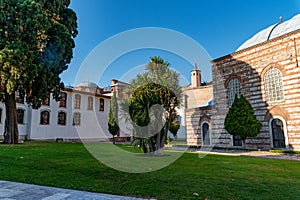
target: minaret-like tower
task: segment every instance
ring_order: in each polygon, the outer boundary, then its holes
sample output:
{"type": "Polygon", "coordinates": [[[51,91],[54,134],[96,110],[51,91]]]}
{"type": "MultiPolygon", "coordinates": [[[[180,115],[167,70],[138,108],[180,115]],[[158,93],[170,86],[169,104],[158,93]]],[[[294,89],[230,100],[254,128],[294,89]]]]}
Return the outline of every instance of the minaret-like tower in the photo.
{"type": "Polygon", "coordinates": [[[194,61],[194,70],[191,71],[191,86],[194,87],[200,87],[201,85],[201,71],[197,69],[197,67],[196,58],[194,61]]]}

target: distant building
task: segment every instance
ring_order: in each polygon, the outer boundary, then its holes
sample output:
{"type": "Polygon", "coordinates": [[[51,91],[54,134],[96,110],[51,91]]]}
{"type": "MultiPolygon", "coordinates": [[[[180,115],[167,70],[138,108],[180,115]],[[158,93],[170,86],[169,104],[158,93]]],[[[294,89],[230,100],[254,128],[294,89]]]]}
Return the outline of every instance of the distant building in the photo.
{"type": "Polygon", "coordinates": [[[195,62],[194,70],[191,71],[191,84],[187,86],[181,88],[182,92],[183,100],[183,107],[178,110],[181,126],[178,135],[179,138],[187,138],[187,144],[194,146],[211,145],[211,136],[209,130],[211,129],[212,123],[211,109],[213,104],[213,87],[212,83],[202,83],[201,78],[201,71],[197,68],[197,64],[195,62]]]}
{"type": "MultiPolygon", "coordinates": [[[[30,107],[21,99],[16,94],[17,106],[17,111],[19,134],[21,140],[56,140],[73,141],[86,140],[88,141],[107,140],[113,136],[108,131],[108,117],[111,95],[111,91],[105,91],[96,84],[91,82],[83,82],[74,87],[66,87],[61,93],[60,101],[57,102],[50,96],[39,109],[35,110],[30,107]]],[[[0,105],[0,138],[3,138],[5,114],[5,107],[2,102],[0,105]]],[[[122,131],[118,137],[125,137],[122,131]]]]}

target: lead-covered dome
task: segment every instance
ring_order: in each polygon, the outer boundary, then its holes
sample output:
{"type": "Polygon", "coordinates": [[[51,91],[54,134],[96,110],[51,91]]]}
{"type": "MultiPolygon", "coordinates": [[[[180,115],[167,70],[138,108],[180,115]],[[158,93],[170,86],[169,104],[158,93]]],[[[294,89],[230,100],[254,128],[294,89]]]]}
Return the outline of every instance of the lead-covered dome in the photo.
{"type": "Polygon", "coordinates": [[[77,85],[76,86],[76,87],[80,87],[93,88],[98,88],[98,85],[96,83],[87,81],[83,81],[85,82],[82,82],[77,85]]]}
{"type": "Polygon", "coordinates": [[[260,43],[265,42],[272,39],[300,29],[300,14],[298,14],[291,19],[284,22],[281,22],[273,25],[261,31],[256,34],[251,38],[248,40],[237,49],[237,51],[253,46],[260,43]]]}

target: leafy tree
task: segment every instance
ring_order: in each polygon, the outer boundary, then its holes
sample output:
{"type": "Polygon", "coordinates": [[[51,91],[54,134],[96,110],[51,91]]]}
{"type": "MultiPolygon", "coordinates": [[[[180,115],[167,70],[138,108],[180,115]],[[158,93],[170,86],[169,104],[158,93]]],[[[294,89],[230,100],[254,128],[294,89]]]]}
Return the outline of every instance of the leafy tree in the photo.
{"type": "Polygon", "coordinates": [[[253,137],[257,136],[260,132],[262,125],[260,121],[256,119],[255,114],[254,116],[254,111],[251,105],[243,95],[239,98],[236,96],[231,108],[230,108],[228,113],[225,119],[224,126],[228,133],[232,135],[238,135],[243,141],[244,142],[247,137],[253,137]]]}
{"type": "Polygon", "coordinates": [[[171,121],[169,131],[173,134],[174,138],[177,138],[177,134],[180,127],[179,121],[178,121],[176,113],[175,115],[174,113],[171,117],[171,121]]]}
{"type": "Polygon", "coordinates": [[[109,115],[108,128],[109,132],[113,135],[113,144],[115,144],[115,137],[118,133],[120,128],[119,129],[118,122],[118,105],[116,95],[116,93],[114,92],[110,102],[110,108],[109,115]]]}
{"type": "Polygon", "coordinates": [[[4,138],[4,143],[18,143],[18,131],[16,109],[15,92],[18,91],[21,98],[26,97],[26,103],[34,108],[40,107],[43,101],[47,99],[51,92],[57,101],[59,98],[60,90],[64,87],[58,75],[65,71],[72,58],[75,45],[74,40],[78,33],[77,28],[77,18],[75,12],[69,8],[70,0],[0,0],[0,74],[1,78],[0,83],[0,100],[4,101],[6,110],[6,118],[4,138]]]}
{"type": "Polygon", "coordinates": [[[159,57],[153,57],[146,67],[146,72],[137,76],[137,78],[133,80],[127,90],[130,99],[124,104],[130,108],[127,111],[122,105],[122,110],[129,114],[133,122],[133,133],[137,144],[141,145],[145,153],[152,152],[162,153],[161,150],[167,137],[167,134],[170,128],[172,120],[172,115],[176,114],[176,107],[179,107],[180,103],[181,95],[178,78],[179,74],[169,68],[170,64],[159,57]]]}

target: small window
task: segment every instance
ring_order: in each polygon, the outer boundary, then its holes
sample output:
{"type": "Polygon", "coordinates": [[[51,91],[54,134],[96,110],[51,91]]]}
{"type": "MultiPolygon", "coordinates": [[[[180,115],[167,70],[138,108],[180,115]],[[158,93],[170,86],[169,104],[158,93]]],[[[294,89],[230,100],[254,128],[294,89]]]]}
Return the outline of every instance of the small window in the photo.
{"type": "Polygon", "coordinates": [[[228,105],[230,108],[233,103],[235,99],[235,95],[236,96],[239,98],[241,96],[241,92],[240,83],[238,79],[234,78],[233,78],[229,81],[227,90],[228,94],[227,93],[228,97],[228,105]]]}
{"type": "Polygon", "coordinates": [[[80,109],[81,100],[81,96],[78,94],[75,95],[74,105],[74,109],[80,109]]]}
{"type": "Polygon", "coordinates": [[[68,95],[64,92],[62,92],[60,96],[59,107],[61,107],[66,108],[67,96],[68,95]]]}
{"type": "Polygon", "coordinates": [[[89,96],[88,99],[88,110],[93,110],[93,97],[89,96]]]}
{"type": "Polygon", "coordinates": [[[79,126],[81,121],[81,114],[77,112],[76,111],[73,115],[73,126],[79,126]]]}
{"type": "Polygon", "coordinates": [[[49,111],[42,111],[40,115],[40,124],[43,125],[48,125],[50,120],[48,119],[50,119],[50,115],[49,111]]]}
{"type": "Polygon", "coordinates": [[[2,123],[2,108],[0,108],[0,123],[2,123]]]}
{"type": "Polygon", "coordinates": [[[233,146],[242,146],[242,140],[239,135],[234,135],[233,138],[233,146]]]}
{"type": "Polygon", "coordinates": [[[206,123],[203,123],[202,127],[202,131],[203,145],[210,145],[210,139],[209,128],[209,124],[205,122],[206,123]]]}
{"type": "Polygon", "coordinates": [[[61,112],[58,113],[58,125],[66,125],[66,113],[61,111],[61,112]]]}
{"type": "Polygon", "coordinates": [[[269,102],[273,102],[280,101],[284,100],[284,95],[283,86],[282,75],[280,71],[276,68],[271,68],[265,73],[264,77],[265,87],[266,96],[266,100],[269,102]]]}
{"type": "Polygon", "coordinates": [[[104,99],[102,98],[100,98],[99,103],[99,111],[102,111],[103,113],[104,109],[104,99]]]}
{"type": "Polygon", "coordinates": [[[17,109],[17,118],[18,124],[24,124],[24,110],[22,109],[17,109]]]}
{"type": "Polygon", "coordinates": [[[24,97],[22,97],[18,91],[15,93],[16,99],[16,103],[23,104],[24,104],[24,97]]]}
{"type": "Polygon", "coordinates": [[[50,106],[50,94],[48,97],[44,99],[43,104],[45,106],[50,106]]]}

